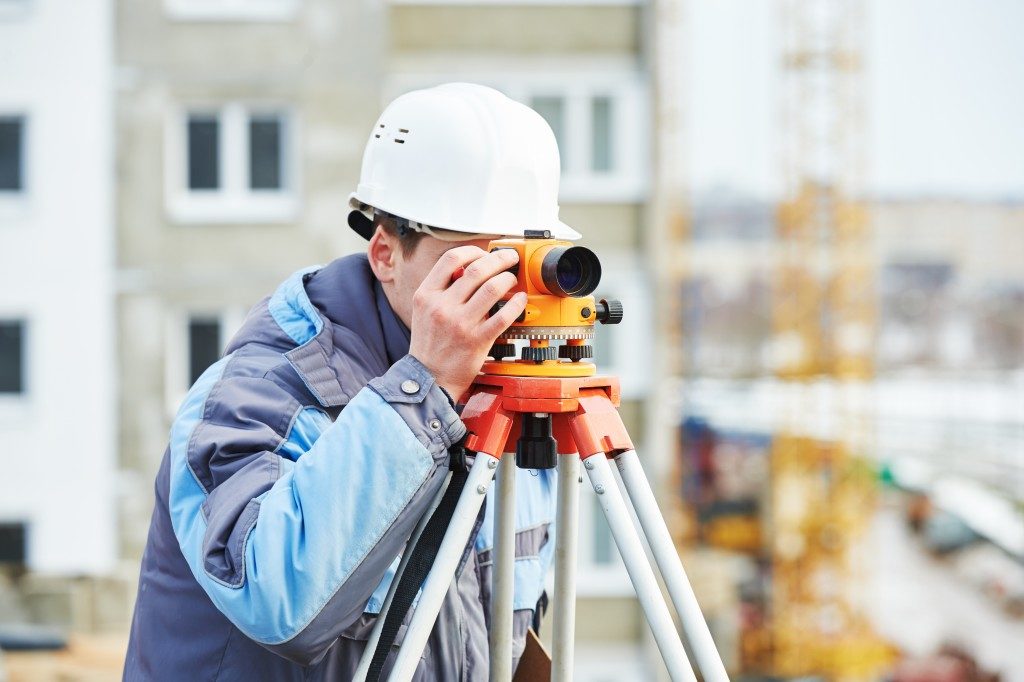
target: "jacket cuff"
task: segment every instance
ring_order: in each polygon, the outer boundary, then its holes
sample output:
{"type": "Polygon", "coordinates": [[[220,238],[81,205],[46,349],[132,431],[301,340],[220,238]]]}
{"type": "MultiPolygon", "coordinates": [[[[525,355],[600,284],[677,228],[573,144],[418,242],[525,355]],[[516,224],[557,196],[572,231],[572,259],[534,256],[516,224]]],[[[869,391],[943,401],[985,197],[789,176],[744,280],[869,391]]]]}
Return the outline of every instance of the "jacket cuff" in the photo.
{"type": "Polygon", "coordinates": [[[406,355],[392,366],[385,374],[370,381],[368,386],[390,404],[403,419],[417,438],[435,458],[446,456],[448,448],[461,440],[467,431],[456,410],[454,401],[436,382],[432,374],[421,362],[411,355],[406,355]]]}

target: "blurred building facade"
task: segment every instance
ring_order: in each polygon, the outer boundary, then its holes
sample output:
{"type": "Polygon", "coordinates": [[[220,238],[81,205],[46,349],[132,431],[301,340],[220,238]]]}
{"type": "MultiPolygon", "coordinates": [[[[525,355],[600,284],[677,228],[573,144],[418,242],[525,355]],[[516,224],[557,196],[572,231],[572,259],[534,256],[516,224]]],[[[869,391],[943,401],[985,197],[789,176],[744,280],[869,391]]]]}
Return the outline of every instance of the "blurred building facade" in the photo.
{"type": "MultiPolygon", "coordinates": [[[[1024,206],[1017,202],[891,197],[872,201],[873,249],[877,265],[879,317],[875,356],[879,373],[935,369],[948,375],[981,373],[1018,368],[1024,363],[1024,278],[1019,268],[1024,246],[1024,206]]],[[[693,270],[685,286],[685,363],[689,375],[734,378],[761,376],[769,372],[772,348],[767,342],[771,329],[771,272],[779,251],[774,239],[775,214],[773,205],[741,197],[724,195],[704,198],[694,208],[692,255],[693,270]]]]}
{"type": "Polygon", "coordinates": [[[93,594],[86,578],[66,585],[52,576],[102,576],[111,572],[117,559],[115,389],[113,174],[112,79],[110,20],[113,8],[110,0],[89,0],[68,4],[21,1],[0,2],[0,211],[0,431],[4,475],[0,476],[0,568],[13,567],[12,573],[0,572],[0,619],[56,619],[87,627],[93,624],[81,611],[91,610],[93,594]],[[15,578],[21,599],[5,598],[6,576],[15,578]]]}

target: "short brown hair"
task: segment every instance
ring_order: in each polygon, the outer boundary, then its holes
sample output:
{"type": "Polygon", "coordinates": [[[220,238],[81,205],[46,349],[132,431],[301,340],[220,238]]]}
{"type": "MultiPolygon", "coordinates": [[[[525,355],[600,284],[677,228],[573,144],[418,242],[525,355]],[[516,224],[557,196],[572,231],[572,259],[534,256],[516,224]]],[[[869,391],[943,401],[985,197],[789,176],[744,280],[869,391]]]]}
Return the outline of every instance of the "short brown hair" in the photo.
{"type": "Polygon", "coordinates": [[[407,227],[399,228],[399,223],[403,222],[395,216],[381,211],[375,211],[374,216],[374,225],[380,227],[391,236],[397,238],[404,258],[411,257],[419,244],[426,235],[426,233],[413,230],[407,227]]]}

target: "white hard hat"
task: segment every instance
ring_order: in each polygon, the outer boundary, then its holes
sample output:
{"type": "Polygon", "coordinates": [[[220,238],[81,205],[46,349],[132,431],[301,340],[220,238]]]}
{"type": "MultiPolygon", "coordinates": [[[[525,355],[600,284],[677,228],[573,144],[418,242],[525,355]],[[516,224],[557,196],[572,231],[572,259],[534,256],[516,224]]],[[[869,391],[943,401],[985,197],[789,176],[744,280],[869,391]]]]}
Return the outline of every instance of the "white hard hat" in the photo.
{"type": "MultiPolygon", "coordinates": [[[[364,152],[359,185],[348,201],[357,212],[382,211],[407,220],[413,229],[444,230],[475,236],[524,236],[526,231],[550,231],[552,238],[575,240],[582,236],[559,220],[557,200],[561,165],[556,141],[549,125],[538,113],[493,89],[470,83],[450,83],[401,95],[384,110],[371,133],[364,152]]],[[[366,218],[354,212],[348,221],[361,235],[367,230],[366,218]]]]}

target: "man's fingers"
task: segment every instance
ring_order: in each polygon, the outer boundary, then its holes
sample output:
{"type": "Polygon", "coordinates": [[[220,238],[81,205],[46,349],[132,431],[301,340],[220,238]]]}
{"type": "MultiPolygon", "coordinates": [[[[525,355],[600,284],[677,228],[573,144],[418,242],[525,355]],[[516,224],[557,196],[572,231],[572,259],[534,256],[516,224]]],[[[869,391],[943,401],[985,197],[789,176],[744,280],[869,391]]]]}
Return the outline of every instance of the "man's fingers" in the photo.
{"type": "Polygon", "coordinates": [[[437,291],[446,290],[451,284],[453,275],[458,269],[468,265],[486,255],[485,251],[476,246],[466,245],[453,248],[444,252],[421,284],[421,288],[437,291]]]}
{"type": "Polygon", "coordinates": [[[466,303],[466,316],[471,319],[482,319],[498,301],[502,299],[518,282],[516,276],[511,273],[502,271],[481,284],[466,303]]]}
{"type": "MultiPolygon", "coordinates": [[[[451,293],[461,302],[466,301],[474,297],[477,290],[500,273],[514,266],[518,261],[518,253],[511,249],[499,249],[479,258],[466,266],[460,278],[451,285],[451,293]]],[[[512,286],[511,284],[502,295],[512,286]]]]}
{"type": "Polygon", "coordinates": [[[510,327],[523,312],[527,302],[527,294],[523,292],[518,292],[498,311],[483,323],[480,328],[481,334],[491,339],[495,339],[510,327]]]}

